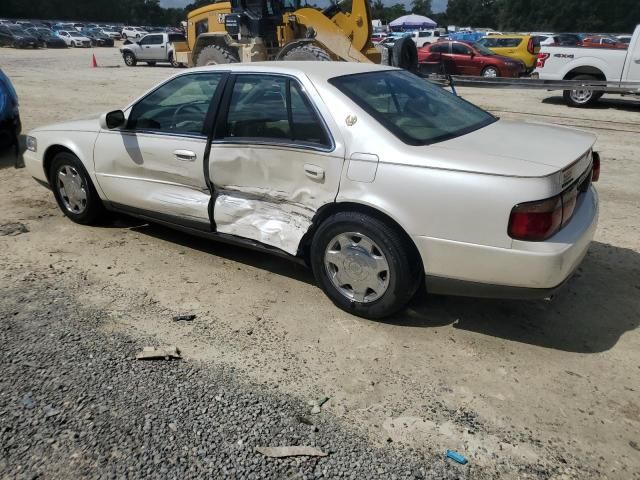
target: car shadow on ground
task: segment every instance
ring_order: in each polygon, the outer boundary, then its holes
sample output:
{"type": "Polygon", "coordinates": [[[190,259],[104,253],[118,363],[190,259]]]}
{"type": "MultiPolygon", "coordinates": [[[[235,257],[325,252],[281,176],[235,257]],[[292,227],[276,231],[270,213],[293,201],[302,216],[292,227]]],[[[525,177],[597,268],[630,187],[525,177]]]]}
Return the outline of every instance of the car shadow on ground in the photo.
{"type": "MultiPolygon", "coordinates": [[[[596,353],[606,351],[614,347],[624,333],[636,329],[640,324],[640,254],[635,251],[593,241],[588,254],[573,278],[552,300],[527,301],[482,299],[461,297],[430,295],[421,291],[404,311],[380,322],[399,326],[429,328],[452,325],[456,328],[517,342],[576,353],[596,353]]],[[[142,234],[283,276],[312,285],[315,281],[311,270],[295,262],[266,253],[193,236],[154,224],[149,224],[120,215],[113,227],[127,227],[142,234]]]]}
{"type": "MultiPolygon", "coordinates": [[[[598,110],[614,109],[622,111],[636,112],[640,112],[640,103],[637,99],[613,98],[605,96],[599,100],[596,104],[590,106],[587,108],[598,110]]],[[[566,105],[562,96],[554,96],[543,99],[541,103],[552,105],[566,105]]]]}
{"type": "Polygon", "coordinates": [[[575,276],[549,301],[525,301],[478,299],[458,297],[419,295],[404,312],[386,321],[396,325],[431,328],[445,325],[512,341],[575,353],[597,353],[606,351],[614,347],[624,333],[640,327],[640,254],[630,249],[620,248],[594,241],[589,252],[575,276]]]}

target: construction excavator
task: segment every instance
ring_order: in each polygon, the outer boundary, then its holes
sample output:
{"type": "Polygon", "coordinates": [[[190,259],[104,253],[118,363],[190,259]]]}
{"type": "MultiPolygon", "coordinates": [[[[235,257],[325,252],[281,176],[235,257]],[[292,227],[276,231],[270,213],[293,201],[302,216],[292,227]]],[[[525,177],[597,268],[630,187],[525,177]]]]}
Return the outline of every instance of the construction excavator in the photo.
{"type": "Polygon", "coordinates": [[[371,41],[372,26],[368,0],[350,0],[334,1],[324,10],[301,5],[301,0],[232,0],[210,4],[189,12],[187,22],[187,47],[178,52],[178,62],[191,66],[202,66],[229,63],[280,60],[342,61],[389,64],[411,70],[417,68],[417,54],[415,43],[409,38],[404,38],[395,44],[392,50],[375,47],[371,41]]]}

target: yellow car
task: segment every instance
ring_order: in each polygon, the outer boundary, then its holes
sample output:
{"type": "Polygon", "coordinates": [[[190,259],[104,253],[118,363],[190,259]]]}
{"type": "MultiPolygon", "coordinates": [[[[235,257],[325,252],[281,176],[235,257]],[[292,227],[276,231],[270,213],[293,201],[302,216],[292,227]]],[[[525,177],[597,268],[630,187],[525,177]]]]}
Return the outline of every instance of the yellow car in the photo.
{"type": "Polygon", "coordinates": [[[537,55],[540,50],[539,38],[529,35],[494,35],[496,36],[485,37],[477,42],[493,51],[494,53],[524,62],[528,71],[532,71],[536,67],[537,55]]]}

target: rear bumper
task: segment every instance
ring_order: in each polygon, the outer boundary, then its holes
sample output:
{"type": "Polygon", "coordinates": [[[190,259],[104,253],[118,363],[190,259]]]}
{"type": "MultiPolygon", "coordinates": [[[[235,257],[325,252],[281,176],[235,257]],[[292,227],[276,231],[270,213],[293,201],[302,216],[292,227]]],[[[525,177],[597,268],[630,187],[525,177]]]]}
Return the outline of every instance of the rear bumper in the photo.
{"type": "Polygon", "coordinates": [[[598,198],[595,189],[591,188],[588,192],[580,197],[575,215],[566,227],[548,241],[538,243],[514,241],[510,249],[499,248],[421,237],[414,237],[424,263],[427,289],[433,293],[502,298],[545,298],[563,285],[572,275],[583,259],[595,234],[598,218],[598,198]]]}

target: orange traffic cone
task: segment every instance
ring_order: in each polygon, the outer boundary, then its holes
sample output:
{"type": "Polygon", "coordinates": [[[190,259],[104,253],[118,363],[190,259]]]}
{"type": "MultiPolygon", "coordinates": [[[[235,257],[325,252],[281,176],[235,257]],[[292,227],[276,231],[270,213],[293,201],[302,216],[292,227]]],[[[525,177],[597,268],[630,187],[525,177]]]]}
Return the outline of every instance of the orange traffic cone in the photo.
{"type": "Polygon", "coordinates": [[[91,68],[98,68],[97,60],[96,59],[95,54],[93,54],[92,57],[91,68]]]}

